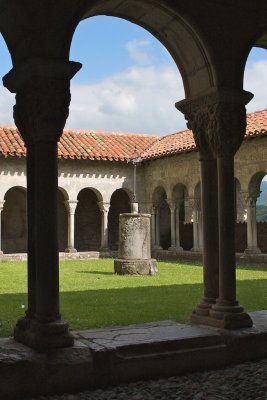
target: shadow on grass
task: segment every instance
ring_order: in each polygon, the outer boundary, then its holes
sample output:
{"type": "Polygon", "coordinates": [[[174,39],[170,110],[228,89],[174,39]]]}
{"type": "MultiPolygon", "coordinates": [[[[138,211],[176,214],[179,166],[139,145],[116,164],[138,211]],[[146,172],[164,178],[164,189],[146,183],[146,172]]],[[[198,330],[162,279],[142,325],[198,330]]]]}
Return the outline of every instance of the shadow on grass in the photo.
{"type": "Polygon", "coordinates": [[[84,271],[75,271],[76,273],[87,274],[102,275],[115,275],[115,273],[113,272],[103,271],[101,272],[100,270],[96,271],[90,271],[86,270],[84,271]]]}
{"type": "MultiPolygon", "coordinates": [[[[85,329],[116,325],[126,325],[130,324],[171,319],[180,322],[188,322],[192,311],[202,296],[202,284],[175,284],[177,285],[159,286],[151,286],[131,288],[109,289],[61,292],[61,311],[63,318],[70,322],[71,329],[85,329]]],[[[245,307],[246,311],[253,311],[267,308],[267,279],[237,281],[237,297],[241,305],[245,307]]],[[[20,294],[4,294],[0,295],[0,336],[7,336],[12,335],[15,324],[18,318],[24,315],[24,310],[20,306],[26,304],[26,293],[20,294]]]]}

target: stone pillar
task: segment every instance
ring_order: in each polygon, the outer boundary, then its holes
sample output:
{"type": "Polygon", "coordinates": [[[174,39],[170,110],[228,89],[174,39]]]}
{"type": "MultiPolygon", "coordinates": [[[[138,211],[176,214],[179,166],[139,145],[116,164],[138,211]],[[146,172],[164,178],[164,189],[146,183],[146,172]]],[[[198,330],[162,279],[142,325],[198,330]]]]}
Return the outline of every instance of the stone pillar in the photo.
{"type": "Polygon", "coordinates": [[[168,250],[172,251],[176,251],[176,208],[174,204],[170,203],[169,203],[171,222],[171,245],[168,250]]]}
{"type": "Polygon", "coordinates": [[[6,200],[0,200],[0,255],[3,254],[2,247],[2,232],[1,227],[2,223],[1,218],[1,213],[2,213],[5,201],[6,200]]]}
{"type": "Polygon", "coordinates": [[[245,199],[247,208],[247,248],[245,249],[245,253],[248,254],[256,254],[261,253],[260,249],[258,248],[257,239],[257,229],[256,210],[256,206],[257,198],[259,197],[259,193],[247,194],[249,193],[245,194],[244,195],[245,199]]]}
{"type": "Polygon", "coordinates": [[[99,203],[98,201],[99,210],[100,208],[102,218],[101,223],[101,246],[100,250],[103,251],[109,251],[108,242],[108,214],[110,206],[110,203],[106,203],[102,201],[100,201],[99,203]]]}
{"type": "Polygon", "coordinates": [[[183,201],[176,203],[175,216],[175,243],[176,251],[179,252],[183,251],[183,249],[180,244],[180,209],[182,202],[183,201]]]}
{"type": "Polygon", "coordinates": [[[70,80],[81,67],[79,63],[49,59],[37,59],[25,60],[26,61],[10,71],[3,79],[5,86],[12,92],[16,93],[16,104],[14,108],[14,116],[15,122],[23,138],[29,154],[29,161],[27,162],[28,206],[31,205],[31,210],[28,214],[28,227],[30,243],[28,247],[30,263],[28,265],[30,279],[28,288],[30,301],[29,310],[25,317],[19,320],[14,331],[15,339],[31,347],[41,350],[52,348],[71,346],[74,338],[69,334],[67,322],[62,320],[60,316],[59,297],[59,269],[57,223],[58,160],[57,155],[57,143],[63,130],[68,114],[70,99],[70,80]]]}
{"type": "Polygon", "coordinates": [[[191,250],[191,251],[196,252],[200,252],[199,233],[199,206],[200,200],[197,198],[190,198],[189,197],[188,202],[193,211],[192,212],[193,232],[193,247],[191,250]]]}
{"type": "Polygon", "coordinates": [[[159,210],[159,206],[158,206],[156,207],[155,208],[155,244],[154,249],[160,250],[161,249],[162,249],[160,245],[160,229],[159,210]]]}
{"type": "Polygon", "coordinates": [[[120,214],[119,221],[119,241],[118,258],[114,260],[114,272],[121,275],[125,274],[134,275],[153,275],[158,272],[156,262],[157,261],[151,258],[150,229],[150,214],[141,214],[126,213],[120,214]]]}
{"type": "MultiPolygon", "coordinates": [[[[219,260],[219,296],[209,309],[209,315],[193,319],[197,322],[228,329],[236,329],[252,326],[251,318],[238,303],[236,299],[235,250],[235,196],[234,173],[234,155],[241,144],[246,130],[246,111],[245,106],[252,97],[251,93],[228,88],[213,89],[208,94],[190,101],[184,101],[177,104],[177,108],[184,112],[189,123],[189,127],[193,130],[195,141],[200,152],[205,149],[217,160],[218,194],[219,260]]],[[[202,183],[205,182],[202,189],[202,197],[205,204],[203,211],[203,233],[204,253],[211,257],[212,252],[217,254],[208,244],[207,230],[208,226],[207,203],[210,196],[208,192],[214,188],[210,188],[207,180],[210,175],[208,167],[202,165],[202,183]]],[[[204,270],[212,274],[211,266],[206,264],[204,270]]],[[[218,238],[218,234],[214,228],[213,233],[218,238]]]]}
{"type": "Polygon", "coordinates": [[[74,246],[75,234],[75,212],[78,202],[77,200],[73,201],[74,200],[67,200],[65,203],[66,208],[68,212],[68,244],[66,249],[65,252],[69,253],[73,253],[77,252],[77,251],[74,246]]]}
{"type": "Polygon", "coordinates": [[[156,219],[155,221],[156,215],[156,210],[154,206],[152,206],[151,209],[151,246],[152,250],[155,249],[156,243],[156,219]]]}

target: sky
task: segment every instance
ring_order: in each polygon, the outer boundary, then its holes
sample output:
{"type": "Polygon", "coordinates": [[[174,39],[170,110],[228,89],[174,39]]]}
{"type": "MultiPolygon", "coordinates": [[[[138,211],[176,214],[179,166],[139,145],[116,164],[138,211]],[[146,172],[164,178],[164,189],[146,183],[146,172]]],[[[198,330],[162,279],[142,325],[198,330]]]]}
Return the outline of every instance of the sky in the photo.
{"type": "MultiPolygon", "coordinates": [[[[71,85],[72,98],[69,117],[65,128],[143,133],[164,135],[186,129],[184,117],[174,106],[175,102],[184,99],[184,92],[181,78],[179,72],[170,55],[160,42],[144,29],[127,21],[118,18],[101,16],[88,19],[80,23],[76,30],[72,43],[70,60],[82,62],[83,67],[72,80],[71,85]]],[[[260,49],[256,49],[251,52],[248,60],[245,75],[244,88],[254,93],[254,98],[247,107],[248,113],[267,107],[266,91],[267,85],[267,51],[260,49]]],[[[0,125],[13,125],[12,108],[14,101],[14,95],[9,93],[0,82],[0,125]]],[[[10,56],[2,37],[0,37],[0,77],[4,76],[12,67],[10,56]]]]}

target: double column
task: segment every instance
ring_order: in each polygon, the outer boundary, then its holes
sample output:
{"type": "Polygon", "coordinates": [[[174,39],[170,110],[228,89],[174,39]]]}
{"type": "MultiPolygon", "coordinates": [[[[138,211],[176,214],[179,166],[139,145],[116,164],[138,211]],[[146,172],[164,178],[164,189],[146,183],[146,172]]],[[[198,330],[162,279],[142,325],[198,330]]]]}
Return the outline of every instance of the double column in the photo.
{"type": "Polygon", "coordinates": [[[66,249],[65,250],[66,253],[73,253],[77,252],[77,251],[74,246],[75,234],[75,212],[78,202],[77,200],[68,200],[64,202],[68,213],[68,244],[66,249]]]}
{"type": "Polygon", "coordinates": [[[191,100],[187,100],[177,103],[177,108],[183,112],[188,122],[188,126],[193,132],[197,147],[200,153],[201,175],[201,193],[203,217],[203,262],[204,298],[192,314],[192,321],[228,329],[237,329],[251,326],[252,322],[249,316],[239,304],[236,298],[235,229],[235,197],[234,174],[234,156],[242,142],[246,128],[246,111],[245,106],[253,96],[249,92],[226,88],[219,89],[213,89],[205,96],[191,100]]]}
{"type": "Polygon", "coordinates": [[[108,240],[108,214],[110,206],[110,203],[109,203],[101,201],[97,203],[99,204],[98,205],[102,216],[101,225],[101,246],[100,250],[106,252],[104,251],[109,251],[108,240]]]}
{"type": "Polygon", "coordinates": [[[182,201],[182,199],[180,202],[174,203],[170,202],[169,205],[171,217],[171,246],[169,250],[177,252],[179,252],[183,251],[183,249],[180,245],[180,223],[179,216],[180,208],[182,201]]]}
{"type": "Polygon", "coordinates": [[[2,222],[1,222],[2,220],[1,216],[4,206],[5,200],[0,200],[0,255],[3,254],[2,247],[2,226],[1,228],[2,222]]]}
{"type": "Polygon", "coordinates": [[[260,195],[259,191],[254,193],[243,193],[244,198],[247,209],[247,248],[245,249],[245,253],[248,254],[256,254],[261,253],[260,249],[258,248],[257,237],[257,228],[256,209],[256,205],[257,199],[260,195]]]}
{"type": "Polygon", "coordinates": [[[59,268],[57,222],[58,159],[57,154],[57,143],[63,130],[68,114],[68,109],[70,101],[70,79],[80,68],[80,64],[72,62],[64,61],[33,59],[11,70],[4,78],[4,85],[12,92],[16,92],[16,104],[14,108],[14,116],[15,122],[24,140],[27,150],[27,190],[28,240],[28,309],[25,317],[20,319],[16,326],[14,334],[15,339],[31,347],[41,350],[58,347],[64,347],[73,345],[73,339],[68,330],[68,322],[61,320],[59,301],[59,268]]]}

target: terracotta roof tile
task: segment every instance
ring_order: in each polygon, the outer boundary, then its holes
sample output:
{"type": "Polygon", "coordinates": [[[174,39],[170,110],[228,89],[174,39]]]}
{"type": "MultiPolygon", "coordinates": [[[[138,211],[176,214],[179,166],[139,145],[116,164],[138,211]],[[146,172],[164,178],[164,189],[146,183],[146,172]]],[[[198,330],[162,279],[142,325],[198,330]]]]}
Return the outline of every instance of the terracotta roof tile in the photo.
{"type": "MultiPolygon", "coordinates": [[[[84,131],[64,130],[63,134],[58,145],[58,157],[64,159],[82,159],[99,160],[122,161],[129,161],[133,154],[136,146],[137,151],[141,154],[143,159],[147,160],[169,156],[180,153],[196,150],[192,132],[188,130],[161,137],[154,135],[150,135],[110,132],[94,131],[84,131]]],[[[0,152],[4,157],[13,156],[21,157],[26,155],[26,149],[17,128],[8,126],[0,126],[0,152]]],[[[247,114],[247,130],[245,138],[249,138],[267,134],[267,109],[247,114]]]]}
{"type": "MultiPolygon", "coordinates": [[[[155,142],[148,148],[145,151],[141,157],[147,160],[159,158],[190,151],[195,151],[196,147],[192,131],[190,130],[187,130],[180,132],[169,135],[163,137],[159,140],[155,142]]],[[[247,127],[246,132],[245,139],[258,136],[267,134],[267,109],[248,114],[247,115],[247,127]]]]}

